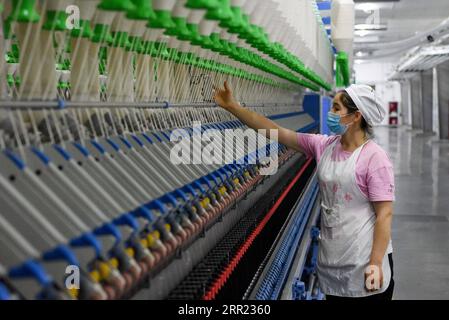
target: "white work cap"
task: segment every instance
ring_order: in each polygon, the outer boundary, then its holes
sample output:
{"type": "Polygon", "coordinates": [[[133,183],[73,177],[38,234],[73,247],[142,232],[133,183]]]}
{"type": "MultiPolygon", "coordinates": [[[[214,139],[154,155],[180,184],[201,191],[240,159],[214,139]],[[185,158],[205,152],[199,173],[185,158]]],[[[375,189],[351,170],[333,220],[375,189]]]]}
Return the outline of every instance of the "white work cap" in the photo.
{"type": "Polygon", "coordinates": [[[386,109],[381,105],[379,100],[376,96],[376,91],[369,86],[365,85],[356,85],[354,84],[344,90],[348,93],[366,121],[369,125],[380,124],[384,119],[386,115],[386,109]]]}

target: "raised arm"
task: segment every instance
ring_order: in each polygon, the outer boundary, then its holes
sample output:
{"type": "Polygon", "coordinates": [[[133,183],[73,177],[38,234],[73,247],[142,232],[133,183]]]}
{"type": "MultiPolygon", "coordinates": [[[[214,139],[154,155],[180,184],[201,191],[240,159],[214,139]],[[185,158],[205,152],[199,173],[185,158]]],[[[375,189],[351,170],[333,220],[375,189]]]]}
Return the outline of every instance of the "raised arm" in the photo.
{"type": "Polygon", "coordinates": [[[238,119],[249,127],[255,130],[263,129],[267,130],[266,136],[270,139],[270,129],[278,130],[278,139],[281,144],[298,151],[302,152],[297,141],[297,133],[293,131],[280,126],[273,121],[260,114],[242,107],[235,99],[229,86],[225,80],[224,89],[218,87],[215,91],[214,97],[217,104],[237,117],[238,119]]]}

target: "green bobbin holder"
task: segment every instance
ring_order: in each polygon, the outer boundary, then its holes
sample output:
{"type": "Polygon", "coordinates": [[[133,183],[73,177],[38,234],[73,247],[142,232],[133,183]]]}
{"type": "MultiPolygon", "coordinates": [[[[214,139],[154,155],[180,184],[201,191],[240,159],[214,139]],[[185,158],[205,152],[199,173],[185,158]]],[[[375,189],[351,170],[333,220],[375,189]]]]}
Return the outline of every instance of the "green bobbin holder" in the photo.
{"type": "Polygon", "coordinates": [[[172,20],[170,11],[160,10],[156,10],[155,12],[154,10],[155,16],[155,18],[151,19],[149,19],[149,22],[147,26],[150,28],[157,29],[170,29],[176,27],[175,23],[172,20]]]}
{"type": "Polygon", "coordinates": [[[38,13],[35,8],[36,6],[36,0],[12,0],[12,10],[10,16],[8,17],[11,21],[22,22],[27,22],[34,23],[39,21],[40,17],[38,13]]]}
{"type": "Polygon", "coordinates": [[[97,7],[100,9],[107,11],[120,11],[131,12],[131,11],[136,9],[134,5],[131,0],[101,0],[100,4],[97,7]]]}
{"type": "Polygon", "coordinates": [[[66,24],[67,14],[63,11],[55,11],[51,10],[46,12],[46,18],[45,22],[42,27],[44,30],[53,31],[63,31],[67,29],[66,24]]]}
{"type": "Polygon", "coordinates": [[[220,4],[217,0],[187,0],[185,7],[191,9],[204,10],[208,10],[217,8],[220,4]]]}
{"type": "Polygon", "coordinates": [[[92,42],[97,43],[105,43],[110,44],[114,41],[109,31],[109,25],[100,24],[96,24],[94,27],[93,34],[91,40],[92,42]]]}
{"type": "Polygon", "coordinates": [[[93,32],[90,25],[90,21],[81,19],[80,22],[79,28],[76,28],[72,29],[70,35],[75,38],[81,38],[79,37],[86,38],[90,38],[93,36],[93,32]]]}

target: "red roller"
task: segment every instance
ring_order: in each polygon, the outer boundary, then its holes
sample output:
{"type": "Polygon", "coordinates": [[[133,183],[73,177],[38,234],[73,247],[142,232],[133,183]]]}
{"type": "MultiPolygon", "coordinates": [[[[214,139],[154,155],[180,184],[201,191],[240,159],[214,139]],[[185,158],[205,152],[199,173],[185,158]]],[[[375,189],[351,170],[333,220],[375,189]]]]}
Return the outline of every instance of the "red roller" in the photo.
{"type": "Polygon", "coordinates": [[[290,183],[264,218],[255,229],[240,248],[236,254],[220,275],[215,281],[203,297],[203,300],[213,300],[226,282],[229,277],[232,273],[237,265],[248,249],[249,249],[256,238],[261,232],[274,214],[279,206],[296,183],[301,177],[305,171],[312,162],[312,159],[308,159],[305,164],[295,177],[290,183]]]}

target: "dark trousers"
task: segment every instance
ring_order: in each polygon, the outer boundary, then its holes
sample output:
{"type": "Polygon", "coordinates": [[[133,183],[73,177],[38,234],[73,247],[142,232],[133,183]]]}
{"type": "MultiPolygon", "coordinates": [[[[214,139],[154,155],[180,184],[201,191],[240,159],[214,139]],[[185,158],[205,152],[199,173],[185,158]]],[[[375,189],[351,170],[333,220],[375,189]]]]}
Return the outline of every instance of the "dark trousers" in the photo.
{"type": "Polygon", "coordinates": [[[347,300],[356,301],[360,300],[361,301],[387,301],[392,300],[394,288],[394,283],[393,274],[394,276],[393,267],[393,259],[392,254],[389,254],[388,256],[391,272],[391,280],[389,286],[385,292],[379,294],[375,294],[370,296],[357,298],[349,297],[340,297],[336,296],[326,295],[326,300],[331,301],[342,301],[347,300]]]}

